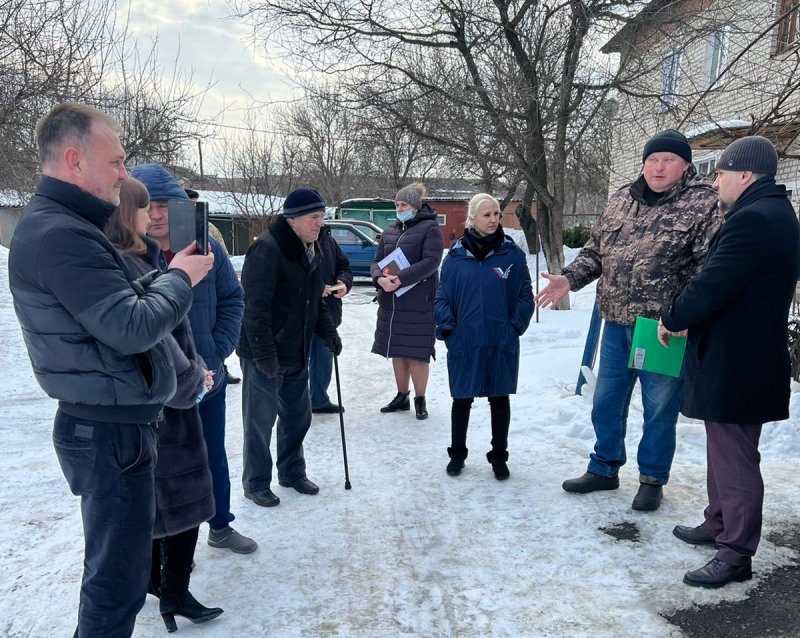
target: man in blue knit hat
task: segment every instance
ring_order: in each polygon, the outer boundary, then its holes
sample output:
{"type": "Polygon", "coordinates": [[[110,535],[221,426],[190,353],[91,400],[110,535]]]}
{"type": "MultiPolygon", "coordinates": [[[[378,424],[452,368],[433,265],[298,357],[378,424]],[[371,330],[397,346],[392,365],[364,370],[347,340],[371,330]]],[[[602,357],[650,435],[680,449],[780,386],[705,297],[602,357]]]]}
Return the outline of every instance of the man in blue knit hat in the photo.
{"type": "MultiPolygon", "coordinates": [[[[226,401],[226,385],[223,362],[232,352],[238,339],[243,311],[243,294],[234,269],[226,253],[211,236],[208,243],[215,257],[213,270],[193,289],[193,303],[188,315],[197,349],[209,369],[215,371],[213,388],[204,397],[199,406],[212,477],[216,511],[209,523],[208,544],[213,547],[230,549],[237,553],[250,553],[256,550],[257,542],[240,534],[229,525],[235,518],[230,509],[230,479],[225,443],[226,401]]],[[[143,164],[135,167],[129,172],[147,187],[150,199],[148,235],[156,240],[162,249],[161,264],[165,269],[173,257],[170,245],[167,201],[177,199],[188,199],[186,192],[166,169],[157,164],[143,164]]]]}
{"type": "Polygon", "coordinates": [[[317,241],[324,222],[325,202],[316,190],[300,188],[289,193],[284,203],[282,214],[277,216],[267,231],[253,243],[247,253],[242,273],[242,283],[245,294],[245,309],[238,349],[243,371],[243,393],[242,397],[244,440],[242,480],[245,496],[262,507],[277,506],[281,501],[271,490],[273,460],[270,451],[271,433],[277,418],[277,454],[276,465],[279,484],[311,496],[320,490],[306,475],[303,441],[311,422],[308,364],[312,335],[318,335],[330,351],[337,355],[341,353],[341,342],[322,296],[324,285],[320,270],[320,259],[317,241]]]}

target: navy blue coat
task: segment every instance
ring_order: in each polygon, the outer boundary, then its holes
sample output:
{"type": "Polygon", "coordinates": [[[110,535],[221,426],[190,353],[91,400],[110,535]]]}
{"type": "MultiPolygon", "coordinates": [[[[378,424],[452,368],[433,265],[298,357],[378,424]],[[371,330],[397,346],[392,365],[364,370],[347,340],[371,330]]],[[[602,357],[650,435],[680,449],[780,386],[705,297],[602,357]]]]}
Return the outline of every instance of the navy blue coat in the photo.
{"type": "MultiPolygon", "coordinates": [[[[193,289],[193,300],[188,315],[197,351],[207,365],[207,369],[215,371],[213,389],[204,397],[204,401],[214,394],[219,388],[224,375],[222,365],[225,359],[233,352],[239,338],[244,308],[244,298],[243,291],[229,257],[217,241],[210,237],[209,242],[215,258],[213,268],[193,289]]],[[[160,259],[161,270],[166,270],[166,261],[162,252],[160,259]]]]}
{"type": "Polygon", "coordinates": [[[524,252],[507,237],[502,244],[481,262],[463,246],[461,238],[455,243],[442,264],[441,279],[434,305],[437,338],[444,339],[447,350],[447,361],[451,395],[455,398],[487,397],[514,394],[517,387],[519,363],[519,337],[528,328],[534,309],[531,280],[524,252]]]}

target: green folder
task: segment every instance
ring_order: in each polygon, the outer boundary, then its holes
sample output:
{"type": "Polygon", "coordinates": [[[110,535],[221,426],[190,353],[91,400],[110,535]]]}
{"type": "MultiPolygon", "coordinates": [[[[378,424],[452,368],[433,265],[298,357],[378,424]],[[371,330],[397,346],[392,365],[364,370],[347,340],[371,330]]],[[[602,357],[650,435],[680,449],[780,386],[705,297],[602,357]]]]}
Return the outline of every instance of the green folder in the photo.
{"type": "Polygon", "coordinates": [[[657,333],[658,321],[637,315],[632,338],[631,352],[628,367],[634,369],[666,375],[679,378],[687,339],[683,337],[669,336],[670,348],[665,348],[658,340],[657,333]]]}

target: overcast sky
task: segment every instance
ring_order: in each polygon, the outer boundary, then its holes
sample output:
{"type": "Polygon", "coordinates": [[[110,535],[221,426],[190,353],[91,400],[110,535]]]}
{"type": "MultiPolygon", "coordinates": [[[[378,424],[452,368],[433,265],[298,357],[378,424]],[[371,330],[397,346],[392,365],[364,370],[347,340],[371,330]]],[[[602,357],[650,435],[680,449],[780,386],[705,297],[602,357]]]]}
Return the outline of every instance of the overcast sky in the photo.
{"type": "MultiPolygon", "coordinates": [[[[212,82],[203,104],[203,116],[210,117],[223,112],[217,123],[236,126],[242,123],[243,111],[259,100],[267,102],[288,100],[292,97],[293,84],[283,61],[272,55],[268,58],[263,45],[253,45],[247,25],[240,20],[228,18],[229,8],[224,0],[137,0],[130,5],[129,31],[138,39],[140,50],[146,51],[157,38],[158,59],[168,76],[177,55],[179,67],[194,73],[194,83],[203,88],[212,82]]],[[[118,0],[120,19],[124,19],[130,0],[118,0]]]]}

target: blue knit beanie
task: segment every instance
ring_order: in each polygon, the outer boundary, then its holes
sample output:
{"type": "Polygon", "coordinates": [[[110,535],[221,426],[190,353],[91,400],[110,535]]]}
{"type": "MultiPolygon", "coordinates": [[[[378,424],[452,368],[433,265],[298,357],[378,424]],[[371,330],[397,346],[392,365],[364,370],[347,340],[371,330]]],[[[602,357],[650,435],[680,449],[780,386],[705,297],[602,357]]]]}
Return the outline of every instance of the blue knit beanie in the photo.
{"type": "Polygon", "coordinates": [[[178,183],[176,179],[161,165],[154,163],[149,163],[133,167],[129,172],[132,177],[134,177],[144,184],[148,191],[151,201],[162,202],[174,199],[188,199],[187,193],[178,183]]]}
{"type": "Polygon", "coordinates": [[[309,214],[318,211],[325,211],[325,203],[321,195],[315,189],[301,188],[297,188],[289,193],[284,201],[282,213],[284,217],[297,217],[309,214]]]}

